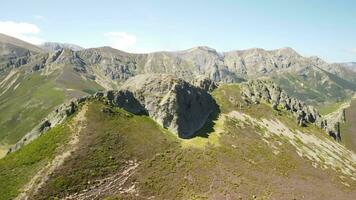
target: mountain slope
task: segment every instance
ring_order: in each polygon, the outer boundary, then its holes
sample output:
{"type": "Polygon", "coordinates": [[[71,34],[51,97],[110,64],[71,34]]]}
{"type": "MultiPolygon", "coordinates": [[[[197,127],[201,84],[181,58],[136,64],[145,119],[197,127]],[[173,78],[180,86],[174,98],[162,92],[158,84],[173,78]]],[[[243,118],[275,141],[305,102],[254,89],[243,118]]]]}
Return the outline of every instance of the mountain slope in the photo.
{"type": "Polygon", "coordinates": [[[103,49],[89,49],[79,53],[78,55],[83,61],[88,72],[98,77],[98,81],[102,82],[105,77],[119,82],[137,74],[148,73],[170,73],[187,80],[191,80],[198,76],[204,76],[218,82],[231,83],[265,76],[272,77],[294,96],[299,98],[303,96],[303,100],[307,100],[314,105],[319,105],[336,102],[336,101],[350,98],[356,89],[356,73],[344,68],[339,65],[329,64],[318,58],[313,57],[309,58],[303,57],[290,48],[286,48],[268,51],[261,49],[251,49],[242,51],[238,51],[219,53],[215,50],[208,47],[198,47],[189,50],[174,52],[159,52],[148,54],[129,54],[115,50],[103,49]],[[102,68],[97,68],[98,64],[102,68]],[[287,79],[284,77],[291,77],[287,79]]]}
{"type": "Polygon", "coordinates": [[[0,73],[0,124],[1,128],[0,133],[0,158],[4,155],[8,146],[14,144],[20,139],[52,111],[55,107],[72,98],[87,95],[103,89],[102,87],[92,80],[77,73],[74,66],[70,62],[62,61],[55,64],[56,58],[61,59],[61,56],[54,53],[40,53],[26,58],[29,60],[20,67],[6,67],[0,73]]]}
{"type": "Polygon", "coordinates": [[[53,128],[29,144],[0,160],[0,179],[0,198],[7,199],[19,195],[33,199],[63,198],[84,199],[103,198],[107,197],[121,199],[164,199],[219,198],[246,199],[254,198],[261,199],[291,199],[295,198],[322,199],[331,197],[337,199],[352,199],[356,192],[355,187],[356,158],[354,154],[330,138],[322,131],[314,126],[298,127],[291,115],[286,112],[275,111],[265,104],[253,105],[246,105],[240,95],[241,91],[239,85],[223,85],[213,92],[213,96],[220,108],[220,114],[200,132],[202,136],[186,140],[180,139],[161,127],[148,117],[143,115],[133,115],[123,110],[111,107],[97,100],[91,100],[81,105],[77,113],[66,120],[63,124],[53,128]]]}
{"type": "Polygon", "coordinates": [[[44,51],[40,48],[36,46],[31,44],[4,34],[0,33],[0,63],[7,61],[14,58],[26,56],[32,54],[43,52],[44,51]]]}
{"type": "Polygon", "coordinates": [[[291,95],[310,104],[321,106],[328,106],[336,102],[344,101],[351,98],[355,90],[356,86],[355,82],[349,81],[342,78],[323,69],[315,67],[307,67],[299,71],[292,71],[286,72],[282,74],[272,75],[272,79],[276,82],[291,95]]]}
{"type": "Polygon", "coordinates": [[[356,71],[356,62],[350,62],[346,63],[338,63],[348,69],[353,70],[351,71],[356,71]]]}

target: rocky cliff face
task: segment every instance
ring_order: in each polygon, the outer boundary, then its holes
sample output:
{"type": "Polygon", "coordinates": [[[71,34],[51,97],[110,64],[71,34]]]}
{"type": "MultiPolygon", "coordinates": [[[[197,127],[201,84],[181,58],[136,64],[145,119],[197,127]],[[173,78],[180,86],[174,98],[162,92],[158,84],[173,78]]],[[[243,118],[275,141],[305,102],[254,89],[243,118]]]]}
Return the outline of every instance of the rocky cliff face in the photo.
{"type": "Polygon", "coordinates": [[[171,74],[190,82],[199,77],[206,77],[216,82],[227,83],[235,83],[266,76],[273,77],[291,95],[300,99],[304,97],[303,101],[315,104],[347,98],[352,91],[356,91],[356,73],[337,64],[329,64],[316,57],[304,57],[300,55],[291,48],[284,48],[275,50],[253,49],[220,53],[213,49],[208,47],[198,47],[182,51],[170,52],[158,52],[146,54],[131,54],[108,47],[103,47],[74,51],[67,49],[61,49],[56,52],[42,54],[36,57],[29,55],[24,58],[17,58],[6,64],[7,67],[18,67],[22,65],[29,65],[33,66],[34,71],[44,68],[51,70],[60,68],[52,65],[65,65],[74,68],[77,73],[84,77],[88,77],[93,80],[106,89],[116,89],[126,80],[136,75],[148,73],[160,73],[171,74]],[[53,54],[58,55],[55,59],[48,59],[53,54]]]}
{"type": "MultiPolygon", "coordinates": [[[[253,49],[220,53],[214,49],[207,47],[198,47],[182,51],[170,52],[158,52],[146,54],[131,54],[107,47],[87,49],[76,52],[76,56],[83,62],[82,65],[89,70],[97,65],[101,66],[100,70],[109,78],[114,79],[125,80],[133,75],[145,73],[169,73],[187,79],[192,79],[199,75],[207,77],[217,82],[238,82],[244,79],[249,79],[262,76],[266,76],[291,70],[299,71],[307,67],[318,67],[324,69],[330,69],[335,68],[333,64],[329,64],[316,57],[307,58],[300,55],[290,48],[284,48],[275,50],[253,49]]],[[[65,48],[58,48],[59,51],[65,48]]]]}
{"type": "Polygon", "coordinates": [[[109,101],[118,106],[123,105],[120,101],[120,97],[125,96],[129,98],[133,105],[137,105],[137,109],[133,109],[134,106],[124,106],[124,108],[129,107],[128,111],[135,111],[135,113],[146,113],[161,125],[183,138],[189,138],[204,125],[210,114],[215,108],[215,104],[212,97],[203,89],[196,87],[181,79],[179,79],[171,75],[161,74],[148,74],[144,75],[138,75],[128,80],[121,88],[122,91],[115,93],[112,98],[111,95],[106,95],[109,101]]]}
{"type": "Polygon", "coordinates": [[[301,126],[305,126],[309,124],[314,124],[323,129],[332,137],[337,140],[341,140],[340,131],[340,123],[344,121],[343,115],[344,116],[343,112],[337,114],[337,117],[321,117],[318,110],[311,106],[295,98],[290,97],[288,94],[273,82],[267,79],[259,79],[253,80],[241,84],[242,95],[246,102],[251,103],[261,103],[262,101],[271,104],[272,108],[276,110],[285,110],[291,113],[296,118],[296,122],[301,126]]]}
{"type": "Polygon", "coordinates": [[[202,76],[198,76],[198,77],[192,80],[191,83],[195,86],[209,92],[211,92],[218,87],[218,84],[214,81],[212,80],[207,77],[202,76]]]}
{"type": "MultiPolygon", "coordinates": [[[[205,76],[217,82],[239,82],[244,79],[250,79],[263,76],[270,76],[274,74],[289,71],[301,71],[307,67],[315,67],[324,69],[340,76],[347,75],[349,80],[353,77],[348,75],[349,71],[339,70],[341,65],[327,63],[316,57],[303,57],[291,48],[284,48],[273,50],[266,50],[257,48],[244,50],[225,52],[219,52],[209,47],[201,46],[182,51],[168,52],[159,52],[144,54],[131,54],[107,47],[87,49],[83,49],[77,45],[48,42],[42,45],[43,48],[52,52],[65,49],[77,52],[75,55],[80,61],[80,67],[85,68],[87,73],[93,76],[104,76],[113,80],[123,81],[135,75],[145,73],[166,73],[173,74],[186,80],[193,79],[198,76],[205,76]]],[[[14,38],[1,34],[0,37],[0,44],[4,45],[0,54],[2,56],[11,57],[11,59],[26,56],[30,56],[36,53],[44,53],[43,49],[14,38]]],[[[19,62],[16,66],[26,64],[19,62]]]]}

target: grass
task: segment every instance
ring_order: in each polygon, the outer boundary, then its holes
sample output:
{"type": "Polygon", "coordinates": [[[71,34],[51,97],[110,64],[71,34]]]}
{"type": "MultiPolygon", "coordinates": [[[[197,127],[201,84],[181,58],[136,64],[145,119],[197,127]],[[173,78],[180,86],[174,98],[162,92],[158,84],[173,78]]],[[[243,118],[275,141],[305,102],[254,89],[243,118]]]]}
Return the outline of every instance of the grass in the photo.
{"type": "Polygon", "coordinates": [[[84,92],[88,94],[92,94],[96,92],[96,91],[103,90],[103,87],[102,87],[94,81],[90,79],[81,77],[80,74],[76,73],[73,69],[67,66],[63,66],[62,74],[59,77],[57,81],[60,86],[60,87],[84,92]]]}
{"type": "Polygon", "coordinates": [[[15,144],[22,136],[28,132],[44,118],[56,106],[63,102],[65,97],[63,92],[55,87],[54,78],[53,76],[42,76],[38,73],[34,74],[21,76],[14,85],[20,84],[15,91],[12,88],[0,97],[0,124],[1,128],[0,133],[0,142],[7,144],[15,144]]]}
{"type": "Polygon", "coordinates": [[[126,160],[141,160],[147,158],[152,157],[159,152],[170,147],[178,146],[177,138],[164,130],[146,116],[134,116],[122,110],[112,108],[113,114],[102,113],[100,109],[106,105],[94,101],[89,107],[87,114],[87,118],[90,122],[81,134],[79,148],[70,159],[68,159],[60,169],[52,175],[51,179],[47,185],[36,199],[46,199],[53,196],[60,197],[66,194],[82,190],[88,187],[88,182],[101,178],[120,171],[125,166],[126,160]]]}
{"type": "Polygon", "coordinates": [[[19,70],[20,75],[18,79],[7,92],[0,96],[0,146],[4,148],[17,142],[28,132],[34,127],[56,107],[66,100],[76,96],[80,96],[92,93],[104,89],[92,80],[85,79],[74,73],[69,73],[73,69],[63,66],[62,71],[57,71],[49,75],[42,75],[38,72],[27,74],[25,72],[26,68],[19,70]],[[14,88],[18,83],[19,85],[15,90],[14,88]],[[73,89],[70,91],[66,89],[73,89]]]}
{"type": "Polygon", "coordinates": [[[221,113],[227,113],[233,110],[239,109],[242,106],[244,106],[239,85],[237,84],[227,84],[225,85],[221,85],[218,89],[213,91],[212,95],[216,101],[220,108],[221,113]]]}
{"type": "Polygon", "coordinates": [[[69,134],[69,130],[65,122],[64,124],[56,127],[48,131],[48,132],[24,147],[0,160],[0,199],[12,199],[18,195],[21,189],[31,178],[37,171],[53,158],[56,153],[62,145],[66,143],[69,134]]]}
{"type": "MultiPolygon", "coordinates": [[[[233,110],[244,112],[256,118],[277,118],[293,128],[299,128],[292,118],[286,117],[287,113],[275,111],[265,104],[261,104],[250,107],[240,106],[240,92],[237,85],[223,85],[212,93],[222,112],[207,137],[199,137],[188,140],[181,140],[167,130],[163,129],[149,117],[143,115],[137,116],[115,108],[110,108],[112,112],[105,113],[100,110],[108,105],[94,101],[89,104],[86,116],[88,123],[80,134],[78,148],[49,178],[45,185],[33,199],[41,199],[62,198],[68,195],[88,189],[92,184],[96,180],[112,176],[123,171],[127,166],[128,160],[136,160],[139,166],[122,187],[129,188],[134,185],[136,189],[131,193],[121,194],[113,192],[106,193],[98,198],[117,199],[146,199],[154,195],[157,199],[200,199],[213,198],[250,199],[254,194],[259,199],[269,198],[276,199],[289,199],[318,194],[330,195],[340,188],[337,180],[326,171],[316,169],[299,157],[292,146],[281,138],[270,138],[275,142],[280,142],[279,154],[275,155],[272,148],[262,140],[258,131],[264,131],[260,128],[252,126],[239,126],[237,121],[229,119],[222,120],[221,116],[233,110]],[[284,188],[295,188],[292,191],[284,188]]],[[[5,170],[8,179],[3,178],[0,186],[15,185],[9,179],[13,177],[20,177],[24,180],[15,187],[8,188],[14,191],[30,177],[22,177],[17,163],[16,159],[27,160],[16,152],[0,161],[0,167],[5,166],[11,167],[9,158],[15,166],[15,171],[5,170]]],[[[33,165],[21,165],[21,170],[27,176],[25,171],[29,171],[31,176],[42,165],[51,158],[55,150],[47,151],[44,155],[39,158],[29,158],[31,163],[35,160],[33,165]]],[[[47,133],[35,141],[46,140],[50,143],[60,140],[49,137],[43,140],[47,133]]],[[[63,138],[63,130],[54,135],[63,138]]],[[[308,127],[303,130],[313,131],[315,127],[308,127]]],[[[16,194],[12,193],[10,198],[16,194]]]]}
{"type": "Polygon", "coordinates": [[[334,75],[324,71],[321,71],[318,73],[313,70],[308,72],[307,71],[307,76],[299,76],[294,74],[288,73],[281,76],[276,76],[272,79],[279,84],[288,94],[297,98],[309,104],[315,105],[322,105],[327,104],[338,101],[342,101],[350,98],[349,90],[355,90],[356,86],[354,83],[341,79],[334,75]],[[326,82],[321,81],[325,78],[327,78],[330,80],[326,82]]]}
{"type": "Polygon", "coordinates": [[[330,103],[330,104],[323,105],[318,108],[319,109],[319,113],[322,115],[326,115],[330,113],[334,112],[338,109],[339,109],[342,104],[346,102],[343,101],[339,101],[341,102],[330,103]]]}
{"type": "MultiPolygon", "coordinates": [[[[101,112],[101,108],[106,106],[94,101],[89,107],[87,118],[90,122],[80,137],[80,146],[73,156],[69,159],[52,175],[50,180],[35,199],[61,198],[71,193],[77,192],[87,188],[89,183],[101,178],[109,176],[124,169],[127,160],[137,160],[141,165],[130,181],[134,181],[140,189],[141,195],[146,197],[154,195],[164,199],[173,198],[209,197],[208,191],[211,183],[218,175],[218,188],[226,187],[226,191],[238,188],[241,183],[239,177],[242,171],[250,170],[251,166],[245,164],[243,159],[265,158],[265,154],[269,154],[266,146],[256,151],[253,144],[249,145],[250,153],[243,156],[236,153],[234,149],[225,143],[221,146],[214,145],[222,139],[212,135],[206,138],[193,139],[189,141],[182,140],[160,127],[152,120],[145,116],[136,116],[119,109],[112,109],[113,113],[109,114],[101,112]],[[239,166],[236,172],[232,166],[239,166]],[[235,174],[231,179],[231,174],[235,174]]],[[[222,133],[223,141],[240,141],[242,138],[232,140],[229,136],[222,133]]],[[[223,191],[213,189],[214,193],[223,193],[223,191]]],[[[125,199],[130,197],[117,196],[125,199]]],[[[217,127],[223,124],[217,123],[217,127]]],[[[238,147],[240,143],[235,143],[238,147]]],[[[249,187],[248,191],[253,189],[249,187]]],[[[233,134],[237,134],[235,130],[233,134]]]]}

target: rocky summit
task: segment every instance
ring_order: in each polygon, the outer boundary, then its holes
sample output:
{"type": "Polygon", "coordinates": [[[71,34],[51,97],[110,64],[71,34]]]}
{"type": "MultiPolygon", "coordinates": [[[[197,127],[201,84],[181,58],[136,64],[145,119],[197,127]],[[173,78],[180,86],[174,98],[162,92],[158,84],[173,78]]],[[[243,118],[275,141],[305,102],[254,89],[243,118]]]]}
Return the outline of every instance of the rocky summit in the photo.
{"type": "Polygon", "coordinates": [[[75,45],[59,43],[47,43],[38,47],[12,37],[0,34],[0,199],[261,199],[354,199],[356,192],[355,116],[356,75],[350,64],[338,64],[328,63],[317,57],[304,57],[291,48],[268,50],[258,48],[225,52],[219,52],[211,47],[200,46],[185,50],[170,52],[165,51],[141,54],[129,53],[109,47],[103,47],[82,49],[75,45]]]}
{"type": "Polygon", "coordinates": [[[204,125],[209,116],[217,108],[213,99],[204,89],[196,87],[181,79],[176,78],[172,75],[158,74],[147,74],[143,75],[139,75],[127,80],[121,88],[132,92],[137,101],[144,107],[140,112],[147,112],[149,116],[153,118],[159,124],[177,134],[183,138],[189,138],[204,125]]]}

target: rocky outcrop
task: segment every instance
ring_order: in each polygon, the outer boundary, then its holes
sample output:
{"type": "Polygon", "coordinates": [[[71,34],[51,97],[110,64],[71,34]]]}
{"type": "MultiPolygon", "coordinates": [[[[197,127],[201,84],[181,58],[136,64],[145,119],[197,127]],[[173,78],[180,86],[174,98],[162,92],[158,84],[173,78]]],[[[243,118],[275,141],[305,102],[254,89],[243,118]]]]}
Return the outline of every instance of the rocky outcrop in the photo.
{"type": "Polygon", "coordinates": [[[340,118],[326,118],[321,117],[317,109],[295,98],[291,97],[283,90],[273,82],[268,79],[258,79],[256,80],[252,80],[241,84],[241,90],[242,96],[246,102],[258,104],[262,101],[267,103],[271,105],[273,109],[278,110],[282,109],[288,111],[293,115],[294,115],[299,126],[305,126],[308,124],[314,124],[325,130],[332,137],[337,140],[340,140],[340,122],[343,120],[340,118]]]}
{"type": "Polygon", "coordinates": [[[196,87],[181,79],[176,78],[175,76],[163,74],[147,74],[145,75],[139,75],[129,79],[125,83],[118,92],[108,92],[106,96],[109,102],[116,106],[121,107],[130,112],[137,113],[146,113],[153,119],[162,126],[179,135],[179,137],[188,138],[194,135],[194,133],[204,125],[210,114],[215,108],[215,103],[212,97],[203,89],[196,87]]]}
{"type": "Polygon", "coordinates": [[[119,107],[124,109],[125,110],[134,114],[147,114],[147,112],[144,106],[137,100],[132,92],[128,90],[120,90],[116,91],[112,90],[114,91],[109,91],[105,93],[98,93],[97,92],[96,97],[101,97],[101,96],[105,98],[106,102],[115,107],[119,107]]]}
{"type": "Polygon", "coordinates": [[[120,90],[113,90],[105,92],[98,92],[93,95],[74,99],[60,106],[48,115],[43,121],[27,134],[17,143],[10,148],[8,152],[13,152],[36,138],[52,127],[63,122],[66,118],[74,113],[80,104],[90,99],[94,99],[105,102],[114,107],[118,107],[134,114],[144,114],[148,115],[163,127],[183,138],[188,138],[193,136],[195,132],[203,126],[209,117],[210,113],[214,111],[216,105],[212,97],[204,89],[196,87],[186,82],[171,75],[159,74],[149,74],[145,75],[140,75],[130,79],[124,84],[120,90]]]}
{"type": "Polygon", "coordinates": [[[206,91],[211,92],[218,87],[218,84],[214,81],[207,77],[201,76],[196,77],[198,78],[193,79],[193,81],[191,83],[195,86],[200,88],[206,91]]]}
{"type": "Polygon", "coordinates": [[[343,104],[337,109],[337,110],[328,114],[324,116],[323,117],[324,120],[323,120],[321,125],[325,127],[323,128],[328,131],[330,135],[331,136],[338,141],[341,140],[341,135],[340,128],[341,124],[346,122],[346,109],[350,106],[350,102],[348,102],[343,104]]]}
{"type": "Polygon", "coordinates": [[[296,118],[298,124],[303,127],[307,123],[315,123],[320,116],[318,112],[314,107],[306,105],[305,103],[297,99],[287,96],[289,95],[278,86],[270,80],[252,80],[242,84],[241,83],[242,93],[245,100],[254,103],[258,103],[262,100],[272,105],[273,109],[283,109],[291,112],[296,118]]]}

